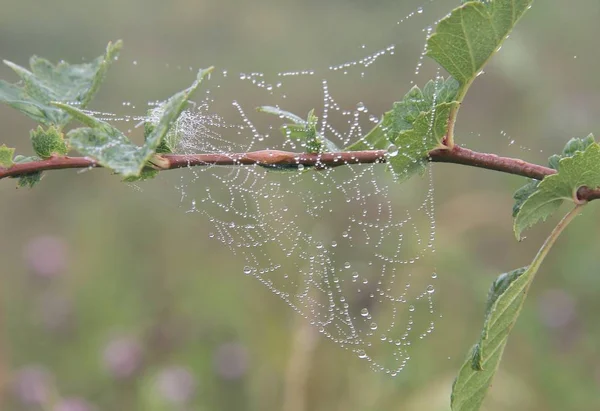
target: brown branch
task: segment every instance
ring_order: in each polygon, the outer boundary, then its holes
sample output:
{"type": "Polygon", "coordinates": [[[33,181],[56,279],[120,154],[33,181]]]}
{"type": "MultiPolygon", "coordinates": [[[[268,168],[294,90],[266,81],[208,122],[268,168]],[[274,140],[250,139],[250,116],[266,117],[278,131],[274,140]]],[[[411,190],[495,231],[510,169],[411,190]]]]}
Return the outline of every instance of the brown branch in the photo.
{"type": "Polygon", "coordinates": [[[19,177],[25,175],[48,170],[79,168],[85,168],[100,167],[95,160],[85,157],[53,157],[49,159],[33,161],[24,163],[15,164],[9,168],[4,168],[0,167],[0,179],[10,177],[19,177]]]}
{"type": "MultiPolygon", "coordinates": [[[[318,154],[297,153],[274,150],[262,150],[248,153],[180,155],[175,154],[161,155],[154,163],[156,169],[165,170],[195,166],[221,165],[226,166],[241,166],[257,164],[267,166],[288,166],[292,167],[300,165],[320,168],[359,164],[385,163],[387,158],[387,150],[356,151],[318,154]]],[[[526,162],[522,160],[477,152],[456,145],[451,149],[435,149],[428,154],[430,162],[452,163],[492,170],[540,180],[549,175],[556,173],[554,169],[526,162]]],[[[0,168],[0,179],[10,177],[17,177],[37,172],[60,169],[102,167],[94,160],[87,157],[70,157],[66,156],[15,164],[9,168],[0,168]]],[[[583,187],[578,190],[578,197],[580,201],[589,201],[600,198],[600,189],[583,187]]]]}
{"type": "Polygon", "coordinates": [[[430,154],[431,161],[435,162],[452,163],[487,169],[531,178],[541,180],[546,176],[556,173],[554,169],[535,164],[529,163],[520,159],[506,157],[502,157],[492,154],[475,152],[471,150],[454,145],[452,149],[441,149],[433,150],[430,154]]]}

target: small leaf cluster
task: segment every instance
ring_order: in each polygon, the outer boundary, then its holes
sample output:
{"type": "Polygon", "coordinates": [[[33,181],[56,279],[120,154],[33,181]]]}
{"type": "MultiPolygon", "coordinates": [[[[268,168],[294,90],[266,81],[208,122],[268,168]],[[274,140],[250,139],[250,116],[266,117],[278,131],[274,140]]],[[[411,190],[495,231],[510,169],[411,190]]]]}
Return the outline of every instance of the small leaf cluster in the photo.
{"type": "MultiPolygon", "coordinates": [[[[88,63],[72,64],[61,62],[56,65],[40,57],[31,57],[30,71],[9,61],[4,62],[17,73],[21,81],[13,85],[0,79],[0,100],[41,124],[30,132],[32,147],[37,157],[14,157],[14,150],[3,146],[0,150],[0,167],[9,168],[15,163],[66,156],[71,149],[94,159],[100,165],[120,174],[128,181],[149,178],[155,175],[154,169],[161,167],[161,160],[157,155],[172,152],[175,143],[173,133],[169,133],[171,127],[186,106],[188,100],[211,69],[200,70],[195,81],[191,86],[168,99],[157,108],[158,114],[145,124],[145,141],[143,146],[134,145],[125,134],[111,125],[88,114],[85,110],[98,90],[112,62],[117,59],[123,42],[108,43],[105,54],[88,63]],[[75,119],[86,127],[72,129],[65,133],[65,126],[75,119]]],[[[19,177],[19,186],[32,186],[41,180],[41,173],[36,173],[19,177]]]]}
{"type": "Polygon", "coordinates": [[[314,113],[314,108],[309,112],[305,120],[294,114],[281,109],[277,107],[267,106],[257,107],[257,111],[269,114],[276,115],[281,118],[292,122],[284,124],[280,129],[284,136],[290,140],[299,142],[304,149],[306,153],[317,154],[325,152],[334,152],[339,151],[338,147],[317,130],[318,117],[314,113]]]}

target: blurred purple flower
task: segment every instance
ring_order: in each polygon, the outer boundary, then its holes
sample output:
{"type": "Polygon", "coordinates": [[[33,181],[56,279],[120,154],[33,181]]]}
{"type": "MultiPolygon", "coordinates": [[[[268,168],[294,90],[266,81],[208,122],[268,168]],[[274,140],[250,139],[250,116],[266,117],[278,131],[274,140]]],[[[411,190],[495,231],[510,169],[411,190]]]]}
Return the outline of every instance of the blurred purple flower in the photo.
{"type": "Polygon", "coordinates": [[[177,404],[185,404],[190,402],[193,398],[196,392],[197,381],[190,371],[182,367],[171,367],[166,369],[165,369],[158,374],[156,382],[158,390],[163,397],[168,401],[177,404]]]}
{"type": "Polygon", "coordinates": [[[40,405],[45,405],[49,401],[52,384],[52,378],[48,371],[41,367],[37,366],[28,366],[17,371],[14,380],[14,394],[22,404],[29,406],[40,405]]]}
{"type": "Polygon", "coordinates": [[[66,269],[68,257],[68,246],[62,238],[55,236],[39,236],[34,238],[25,246],[24,253],[25,260],[34,274],[44,278],[51,278],[61,274],[66,269]]]}
{"type": "Polygon", "coordinates": [[[239,343],[233,342],[220,345],[214,356],[214,362],[215,372],[224,379],[229,380],[237,379],[243,377],[248,368],[248,356],[246,348],[239,343]]]}
{"type": "Polygon", "coordinates": [[[132,377],[141,369],[142,363],[142,348],[137,339],[130,337],[122,337],[112,340],[106,347],[103,356],[104,364],[108,371],[112,374],[114,378],[121,379],[127,379],[132,377]]]}
{"type": "Polygon", "coordinates": [[[53,407],[53,411],[92,411],[96,409],[93,406],[85,400],[80,398],[67,398],[69,399],[64,399],[60,401],[53,407]]]}

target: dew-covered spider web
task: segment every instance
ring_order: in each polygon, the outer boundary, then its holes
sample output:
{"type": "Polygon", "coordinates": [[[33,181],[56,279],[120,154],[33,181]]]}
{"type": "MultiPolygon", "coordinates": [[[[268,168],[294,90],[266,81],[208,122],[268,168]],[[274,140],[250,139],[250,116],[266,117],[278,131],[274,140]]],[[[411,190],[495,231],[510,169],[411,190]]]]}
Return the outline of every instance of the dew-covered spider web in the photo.
{"type": "MultiPolygon", "coordinates": [[[[395,375],[406,367],[414,344],[430,335],[440,315],[434,303],[437,273],[433,262],[435,227],[433,176],[431,170],[400,185],[385,164],[369,164],[307,167],[298,165],[275,169],[258,165],[246,166],[218,166],[208,165],[184,169],[176,185],[180,205],[191,218],[202,218],[210,222],[211,229],[205,233],[206,241],[216,241],[227,247],[240,263],[239,272],[259,281],[330,340],[368,362],[373,369],[395,375]]],[[[393,101],[378,102],[376,92],[356,100],[350,105],[339,102],[338,95],[346,96],[354,88],[377,77],[377,67],[395,63],[399,59],[397,43],[373,49],[359,44],[359,58],[314,69],[306,68],[275,73],[245,72],[217,69],[173,128],[171,136],[177,143],[177,152],[185,154],[209,153],[227,155],[266,149],[275,149],[302,153],[307,148],[300,142],[286,137],[279,128],[289,120],[285,117],[256,112],[257,106],[269,106],[291,111],[304,119],[311,108],[318,118],[318,131],[341,150],[362,137],[379,122],[384,111],[389,110],[393,101]],[[294,96],[299,90],[315,98],[294,110],[294,96]],[[231,90],[241,97],[231,99],[231,90]]],[[[424,48],[413,57],[413,78],[422,71],[424,48]]],[[[429,2],[398,19],[398,24],[423,13],[429,2]]],[[[427,25],[422,29],[423,41],[430,34],[435,21],[425,19],[427,25]]],[[[391,146],[387,156],[404,155],[401,148],[391,146]]],[[[398,88],[397,100],[413,85],[409,84],[398,88]]],[[[158,103],[149,118],[159,117],[161,108],[158,103]]],[[[441,72],[429,71],[441,84],[441,72]]]]}

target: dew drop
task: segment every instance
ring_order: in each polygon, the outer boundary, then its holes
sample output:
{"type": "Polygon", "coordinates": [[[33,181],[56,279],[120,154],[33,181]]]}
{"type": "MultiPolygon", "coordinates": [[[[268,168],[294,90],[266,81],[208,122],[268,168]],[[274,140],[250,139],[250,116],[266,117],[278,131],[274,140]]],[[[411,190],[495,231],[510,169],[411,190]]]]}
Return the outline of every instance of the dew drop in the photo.
{"type": "Polygon", "coordinates": [[[392,157],[394,157],[398,155],[398,147],[395,145],[393,144],[389,146],[387,151],[389,156],[392,157]]]}

